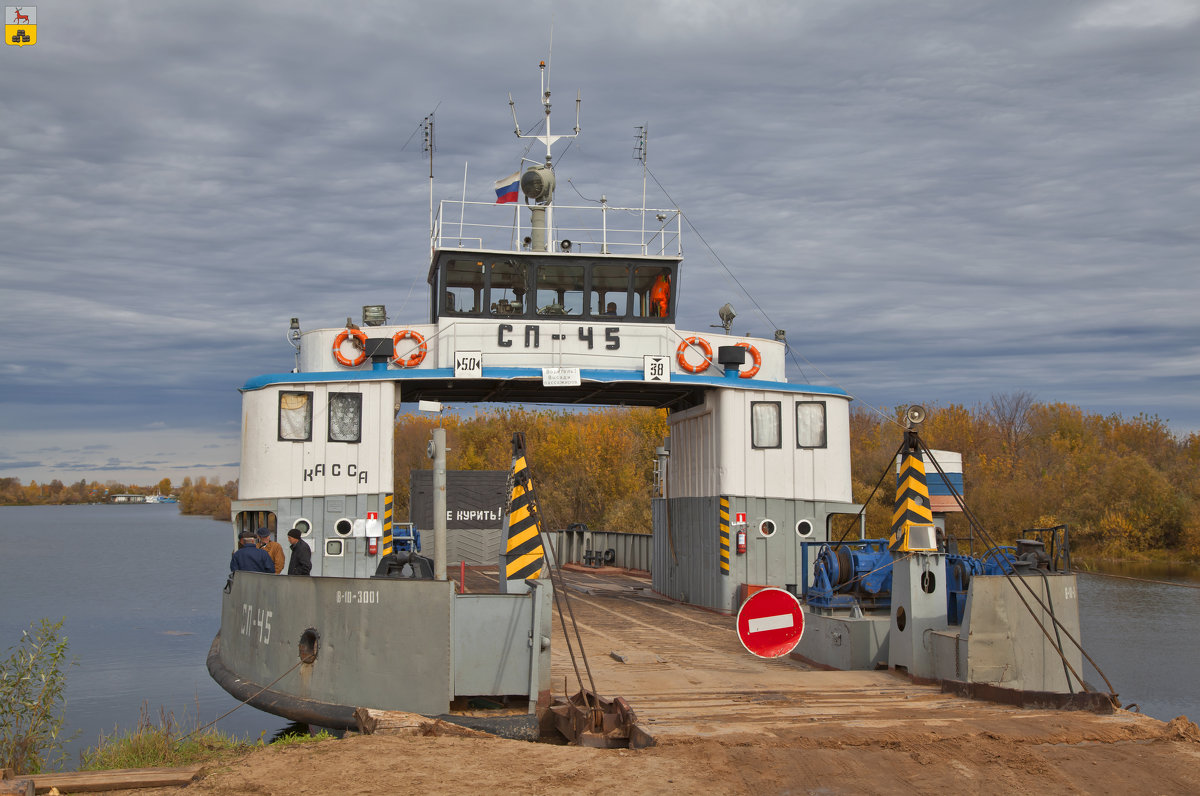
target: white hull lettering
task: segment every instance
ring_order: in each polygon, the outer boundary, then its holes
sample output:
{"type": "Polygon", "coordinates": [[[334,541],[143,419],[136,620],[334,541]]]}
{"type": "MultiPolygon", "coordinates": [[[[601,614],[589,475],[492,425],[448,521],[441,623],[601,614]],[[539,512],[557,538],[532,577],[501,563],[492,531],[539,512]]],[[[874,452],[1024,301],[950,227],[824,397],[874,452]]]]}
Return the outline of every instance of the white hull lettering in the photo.
{"type": "Polygon", "coordinates": [[[273,611],[261,608],[256,608],[251,604],[244,604],[242,606],[242,620],[240,628],[241,635],[248,637],[262,644],[269,643],[271,627],[270,622],[273,611]]]}
{"type": "Polygon", "coordinates": [[[361,605],[376,604],[380,603],[380,593],[375,590],[338,590],[336,593],[336,602],[341,605],[349,605],[356,604],[361,605]]]}

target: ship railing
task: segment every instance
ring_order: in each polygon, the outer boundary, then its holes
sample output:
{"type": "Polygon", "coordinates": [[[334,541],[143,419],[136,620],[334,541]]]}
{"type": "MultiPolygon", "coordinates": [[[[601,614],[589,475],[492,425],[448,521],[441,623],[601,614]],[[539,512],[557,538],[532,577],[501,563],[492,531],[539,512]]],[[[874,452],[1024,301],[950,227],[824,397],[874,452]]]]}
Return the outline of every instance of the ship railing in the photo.
{"type": "Polygon", "coordinates": [[[545,532],[550,545],[552,559],[562,564],[569,563],[597,566],[612,566],[629,569],[650,571],[652,562],[653,538],[648,534],[622,532],[594,531],[581,524],[576,523],[570,525],[567,529],[545,532]]]}
{"type": "MultiPolygon", "coordinates": [[[[602,202],[599,206],[550,205],[545,208],[547,231],[544,251],[602,254],[682,257],[682,213],[677,209],[635,208],[614,207],[602,202]]],[[[531,206],[443,200],[434,221],[432,243],[435,248],[451,248],[522,251],[532,251],[534,234],[531,224],[531,206]]]]}

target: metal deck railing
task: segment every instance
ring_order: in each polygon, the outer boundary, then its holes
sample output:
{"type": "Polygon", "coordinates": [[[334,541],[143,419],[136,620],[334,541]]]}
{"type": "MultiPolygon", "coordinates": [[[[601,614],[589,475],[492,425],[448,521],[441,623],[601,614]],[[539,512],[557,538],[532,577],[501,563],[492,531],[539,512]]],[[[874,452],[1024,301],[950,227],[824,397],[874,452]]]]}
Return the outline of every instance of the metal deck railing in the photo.
{"type": "MultiPolygon", "coordinates": [[[[547,207],[547,251],[635,256],[659,256],[682,257],[682,213],[676,209],[632,208],[613,207],[603,203],[598,206],[551,205],[547,207]]],[[[443,200],[434,219],[433,244],[436,248],[530,251],[531,228],[529,206],[514,204],[500,204],[443,200]]]]}

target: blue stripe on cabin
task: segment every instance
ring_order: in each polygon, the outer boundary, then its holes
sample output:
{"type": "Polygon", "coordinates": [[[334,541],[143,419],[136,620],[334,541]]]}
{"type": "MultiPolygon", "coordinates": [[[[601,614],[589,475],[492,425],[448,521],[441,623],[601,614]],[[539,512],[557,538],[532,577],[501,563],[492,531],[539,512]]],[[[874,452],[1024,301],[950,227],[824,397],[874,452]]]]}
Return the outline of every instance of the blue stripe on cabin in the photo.
{"type": "Polygon", "coordinates": [[[952,485],[959,495],[963,494],[964,484],[962,473],[947,472],[946,475],[948,479],[949,485],[935,469],[932,473],[927,473],[927,480],[928,490],[930,495],[948,496],[954,494],[949,487],[952,485]]]}
{"type": "MultiPolygon", "coordinates": [[[[427,368],[423,369],[356,370],[270,374],[251,378],[243,385],[242,390],[254,390],[277,384],[395,380],[402,382],[406,380],[432,380],[453,379],[453,368],[427,368]]],[[[714,387],[749,389],[769,389],[779,391],[818,395],[847,396],[841,388],[751,379],[744,379],[671,373],[671,382],[714,387]]],[[[581,381],[602,382],[643,382],[643,370],[610,370],[581,368],[581,381]]],[[[541,380],[542,368],[500,367],[482,367],[482,378],[503,379],[531,378],[541,380]]]]}

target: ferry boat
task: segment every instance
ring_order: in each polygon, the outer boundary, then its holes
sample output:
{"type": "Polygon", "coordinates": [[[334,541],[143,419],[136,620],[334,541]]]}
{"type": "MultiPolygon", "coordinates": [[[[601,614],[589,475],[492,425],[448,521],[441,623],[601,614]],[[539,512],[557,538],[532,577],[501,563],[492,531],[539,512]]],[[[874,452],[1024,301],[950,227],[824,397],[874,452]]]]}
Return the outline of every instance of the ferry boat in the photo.
{"type": "MultiPolygon", "coordinates": [[[[773,586],[803,598],[812,590],[828,590],[827,600],[803,608],[810,627],[799,653],[822,665],[849,668],[893,667],[929,678],[982,678],[1040,692],[1078,688],[1039,637],[1028,655],[1013,651],[1031,632],[996,586],[983,583],[1011,575],[974,569],[949,592],[945,572],[955,569],[925,510],[903,520],[884,553],[873,559],[834,543],[833,523],[860,523],[862,506],[852,501],[848,394],[840,388],[787,381],[785,332],[766,338],[731,335],[729,307],[719,312],[724,329],[688,330],[675,326],[683,280],[683,216],[678,209],[557,204],[551,147],[569,135],[550,134],[550,97],[542,65],[543,131],[518,135],[544,144],[545,158],[519,173],[523,206],[508,202],[510,185],[498,185],[498,201],[443,201],[432,214],[428,317],[420,322],[394,322],[381,304],[364,307],[360,323],[308,329],[292,319],[295,371],[260,375],[244,383],[240,491],[231,508],[234,532],[271,528],[287,552],[289,530],[311,547],[311,578],[237,571],[224,590],[221,626],[207,659],[211,675],[232,695],[280,716],[333,728],[353,728],[355,708],[401,710],[531,735],[550,702],[551,588],[539,535],[517,522],[520,508],[510,508],[508,534],[496,552],[498,593],[461,593],[445,562],[445,533],[429,528],[419,556],[412,527],[393,515],[393,458],[393,421],[402,402],[437,407],[497,401],[659,407],[669,411],[669,435],[659,452],[659,492],[652,505],[652,587],[659,595],[723,614],[735,614],[753,589],[773,586]],[[894,582],[870,604],[855,586],[878,566],[894,567],[894,582]],[[505,708],[481,719],[473,708],[484,703],[505,708]]],[[[1053,593],[1058,623],[1078,634],[1072,575],[1047,573],[1034,578],[1043,600],[1053,593]]]]}

